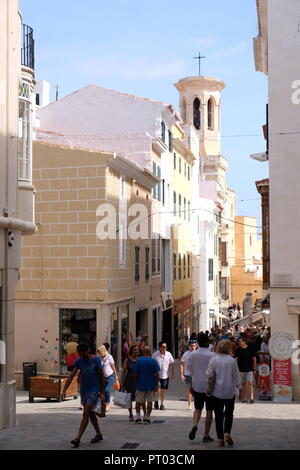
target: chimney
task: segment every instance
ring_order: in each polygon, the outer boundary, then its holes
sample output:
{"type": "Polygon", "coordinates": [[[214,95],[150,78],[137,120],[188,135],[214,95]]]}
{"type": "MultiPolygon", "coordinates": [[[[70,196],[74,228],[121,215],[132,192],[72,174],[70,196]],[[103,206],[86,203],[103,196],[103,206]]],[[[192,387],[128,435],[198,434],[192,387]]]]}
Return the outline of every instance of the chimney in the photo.
{"type": "Polygon", "coordinates": [[[36,99],[36,104],[38,107],[42,107],[47,106],[50,102],[50,87],[51,87],[50,83],[44,80],[42,80],[37,83],[35,87],[36,99]]]}

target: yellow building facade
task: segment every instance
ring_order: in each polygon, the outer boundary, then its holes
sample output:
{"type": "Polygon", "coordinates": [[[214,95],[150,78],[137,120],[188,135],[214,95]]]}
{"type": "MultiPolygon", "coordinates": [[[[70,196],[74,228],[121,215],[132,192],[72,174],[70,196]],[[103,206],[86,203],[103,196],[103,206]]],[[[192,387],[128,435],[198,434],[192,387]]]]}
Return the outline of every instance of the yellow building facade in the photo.
{"type": "Polygon", "coordinates": [[[242,309],[243,302],[247,293],[252,293],[252,301],[254,305],[256,299],[262,299],[262,241],[257,239],[257,223],[255,217],[235,216],[235,265],[231,267],[231,293],[232,303],[239,303],[242,309]]]}
{"type": "Polygon", "coordinates": [[[173,308],[175,341],[175,355],[180,340],[192,333],[193,326],[192,295],[192,265],[193,261],[192,254],[192,168],[195,158],[193,154],[183,142],[184,134],[182,130],[179,126],[173,126],[172,130],[173,136],[172,174],[171,185],[171,196],[173,203],[172,226],[172,244],[173,266],[173,290],[174,304],[173,308]]]}
{"type": "MultiPolygon", "coordinates": [[[[39,372],[55,372],[64,370],[63,349],[71,333],[79,333],[79,340],[87,342],[93,352],[96,345],[105,341],[109,342],[116,361],[120,366],[122,338],[134,343],[136,334],[136,304],[141,296],[147,309],[151,294],[150,262],[151,238],[150,226],[146,222],[151,209],[151,191],[158,179],[126,159],[111,153],[89,151],[35,142],[33,157],[33,179],[36,189],[36,220],[39,231],[32,237],[24,239],[22,250],[23,259],[19,286],[16,293],[16,343],[23,346],[16,349],[16,372],[19,386],[22,376],[21,366],[23,361],[37,362],[39,372]]],[[[151,338],[151,316],[146,314],[143,326],[151,338]]]]}

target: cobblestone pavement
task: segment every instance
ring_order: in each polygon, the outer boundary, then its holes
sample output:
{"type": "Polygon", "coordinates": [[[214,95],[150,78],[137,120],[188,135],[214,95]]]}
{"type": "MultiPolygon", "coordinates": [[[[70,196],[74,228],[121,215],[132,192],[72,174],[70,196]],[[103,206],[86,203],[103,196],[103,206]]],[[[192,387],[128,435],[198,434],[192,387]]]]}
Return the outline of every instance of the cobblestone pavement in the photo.
{"type": "MultiPolygon", "coordinates": [[[[196,437],[194,441],[188,440],[188,435],[191,428],[193,411],[186,411],[187,403],[184,399],[185,390],[183,384],[177,379],[170,382],[170,389],[167,393],[165,405],[166,411],[154,410],[151,419],[151,425],[140,425],[129,422],[127,410],[112,406],[106,418],[99,420],[104,439],[101,443],[93,444],[89,442],[94,435],[94,430],[90,423],[85,433],[78,450],[120,450],[126,443],[138,445],[136,450],[217,450],[217,441],[214,422],[211,429],[211,435],[216,441],[207,444],[202,442],[205,419],[201,418],[196,437]]],[[[79,399],[69,399],[63,402],[48,402],[43,399],[35,399],[34,403],[28,403],[28,392],[17,392],[17,426],[8,430],[0,430],[0,450],[70,450],[70,441],[77,433],[82,413],[79,409],[79,399]]],[[[300,449],[300,403],[282,404],[275,404],[271,402],[261,402],[257,400],[254,404],[244,404],[236,402],[232,435],[234,443],[233,449],[225,448],[227,452],[235,449],[252,450],[291,450],[300,449]]]]}

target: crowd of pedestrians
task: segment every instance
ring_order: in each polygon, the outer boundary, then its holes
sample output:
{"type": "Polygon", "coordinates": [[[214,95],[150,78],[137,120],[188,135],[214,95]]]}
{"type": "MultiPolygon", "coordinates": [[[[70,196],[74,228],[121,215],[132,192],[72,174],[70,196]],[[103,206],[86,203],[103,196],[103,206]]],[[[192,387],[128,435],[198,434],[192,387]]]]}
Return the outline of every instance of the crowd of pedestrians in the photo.
{"type": "MultiPolygon", "coordinates": [[[[194,333],[182,343],[179,365],[179,377],[186,385],[187,410],[191,409],[194,399],[194,410],[192,427],[188,437],[191,441],[195,439],[204,406],[206,411],[203,442],[210,442],[214,440],[210,435],[214,415],[219,446],[233,445],[231,434],[236,396],[243,403],[247,403],[249,394],[250,404],[254,403],[254,386],[257,381],[257,363],[269,361],[268,344],[270,336],[270,329],[260,325],[256,327],[249,325],[242,327],[237,325],[233,328],[228,327],[221,329],[217,325],[209,331],[194,333]]],[[[83,408],[83,416],[77,436],[71,442],[74,447],[78,447],[83,434],[90,420],[97,433],[91,442],[100,442],[103,438],[98,422],[97,417],[104,418],[109,410],[111,388],[120,390],[130,395],[128,407],[130,422],[150,424],[153,405],[155,409],[165,410],[164,401],[169,382],[175,378],[174,359],[168,349],[165,341],[160,341],[157,352],[152,353],[145,337],[139,343],[131,346],[124,358],[119,380],[113,356],[108,353],[109,344],[99,345],[96,356],[89,355],[89,347],[84,343],[78,344],[76,354],[72,348],[74,362],[72,366],[68,366],[70,375],[65,385],[62,395],[63,400],[74,377],[79,375],[81,401],[83,408]],[[135,400],[135,417],[132,405],[135,400]]]]}

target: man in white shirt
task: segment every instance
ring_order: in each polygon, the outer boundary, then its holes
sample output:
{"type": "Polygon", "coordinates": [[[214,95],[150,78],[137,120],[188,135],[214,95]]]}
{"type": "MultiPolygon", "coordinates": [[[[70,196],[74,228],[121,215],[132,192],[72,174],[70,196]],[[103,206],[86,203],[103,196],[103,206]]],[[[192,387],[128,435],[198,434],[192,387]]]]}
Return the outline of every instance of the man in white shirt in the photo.
{"type": "Polygon", "coordinates": [[[239,330],[239,325],[235,325],[235,328],[233,332],[235,342],[237,342],[239,340],[241,333],[240,328],[239,330]]]}
{"type": "Polygon", "coordinates": [[[200,420],[202,411],[205,403],[206,407],[205,434],[204,432],[203,442],[210,442],[214,440],[209,435],[209,433],[212,422],[213,405],[212,398],[206,395],[207,387],[207,382],[206,373],[210,359],[216,355],[208,349],[209,343],[208,336],[203,333],[199,333],[197,339],[199,348],[195,351],[191,353],[189,360],[189,368],[192,379],[192,386],[191,390],[194,397],[194,403],[195,409],[193,417],[193,427],[189,434],[189,439],[194,440],[198,428],[198,424],[200,420]]]}
{"type": "Polygon", "coordinates": [[[160,407],[158,402],[159,396],[161,401],[160,410],[165,410],[164,404],[165,392],[168,388],[169,382],[169,377],[172,381],[174,378],[174,361],[173,357],[171,353],[167,351],[167,345],[163,340],[159,344],[159,350],[155,352],[152,356],[157,362],[160,368],[159,377],[159,384],[158,395],[156,398],[154,406],[156,410],[160,407]]]}

